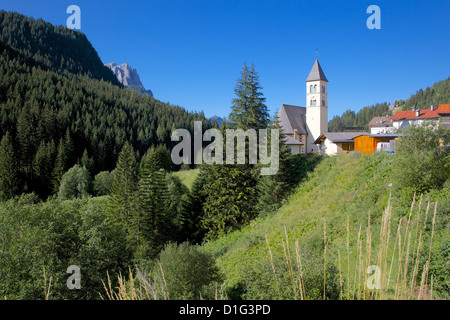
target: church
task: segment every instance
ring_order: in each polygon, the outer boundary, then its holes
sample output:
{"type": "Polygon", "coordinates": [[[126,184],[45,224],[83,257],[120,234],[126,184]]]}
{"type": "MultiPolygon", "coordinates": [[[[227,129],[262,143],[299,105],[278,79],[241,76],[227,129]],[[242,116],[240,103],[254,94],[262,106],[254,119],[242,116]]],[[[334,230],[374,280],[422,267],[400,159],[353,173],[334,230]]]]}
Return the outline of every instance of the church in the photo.
{"type": "Polygon", "coordinates": [[[293,154],[308,153],[313,153],[321,151],[316,141],[323,134],[328,132],[328,112],[327,89],[328,81],[321,67],[317,58],[306,80],[306,107],[283,104],[278,114],[278,118],[283,131],[285,135],[285,144],[289,152],[293,154]]]}

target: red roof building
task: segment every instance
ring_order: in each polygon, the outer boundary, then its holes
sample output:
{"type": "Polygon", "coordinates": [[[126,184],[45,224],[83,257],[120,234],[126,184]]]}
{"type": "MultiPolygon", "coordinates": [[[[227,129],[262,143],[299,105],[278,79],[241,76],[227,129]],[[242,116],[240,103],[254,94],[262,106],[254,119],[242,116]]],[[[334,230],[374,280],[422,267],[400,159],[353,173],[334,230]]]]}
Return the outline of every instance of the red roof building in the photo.
{"type": "Polygon", "coordinates": [[[423,109],[425,110],[416,109],[405,111],[399,111],[389,118],[393,121],[393,128],[400,129],[407,126],[412,124],[419,125],[428,122],[438,123],[441,118],[443,123],[446,127],[450,116],[450,104],[440,104],[439,108],[423,109]]]}

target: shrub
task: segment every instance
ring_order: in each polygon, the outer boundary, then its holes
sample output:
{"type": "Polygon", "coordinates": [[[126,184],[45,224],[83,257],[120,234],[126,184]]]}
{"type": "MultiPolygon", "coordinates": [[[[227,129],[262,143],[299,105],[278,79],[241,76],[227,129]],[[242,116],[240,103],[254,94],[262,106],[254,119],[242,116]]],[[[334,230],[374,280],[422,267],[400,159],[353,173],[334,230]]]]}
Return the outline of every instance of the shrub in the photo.
{"type": "Polygon", "coordinates": [[[155,269],[155,274],[160,274],[160,266],[163,271],[164,277],[169,295],[169,299],[199,299],[203,290],[202,298],[212,299],[211,290],[208,290],[215,281],[220,281],[220,277],[213,258],[209,255],[200,251],[198,246],[185,242],[179,245],[172,243],[168,244],[160,254],[155,269]]]}
{"type": "Polygon", "coordinates": [[[432,189],[437,189],[441,188],[450,175],[450,154],[448,150],[442,147],[448,143],[448,136],[449,130],[441,127],[437,127],[430,125],[425,125],[416,127],[412,126],[408,127],[403,130],[403,135],[399,140],[397,146],[397,153],[393,162],[392,174],[394,191],[401,197],[407,201],[411,201],[414,193],[420,194],[428,191],[432,189]]]}
{"type": "Polygon", "coordinates": [[[77,164],[66,172],[61,179],[61,183],[59,191],[58,196],[61,200],[66,200],[70,199],[79,198],[89,195],[91,193],[92,185],[92,179],[88,172],[86,168],[81,166],[77,164]]]}
{"type": "Polygon", "coordinates": [[[109,195],[111,190],[113,181],[114,181],[114,176],[115,172],[114,170],[111,172],[107,171],[103,171],[97,174],[94,179],[94,190],[96,195],[99,196],[109,195]]]}
{"type": "Polygon", "coordinates": [[[17,199],[6,202],[0,202],[0,233],[2,237],[2,243],[0,251],[0,294],[2,298],[10,300],[29,299],[33,300],[46,298],[59,300],[74,299],[97,299],[103,288],[102,281],[108,273],[114,275],[125,271],[131,262],[131,253],[127,248],[125,241],[125,235],[120,227],[112,223],[107,217],[100,201],[87,198],[70,201],[61,201],[54,199],[36,203],[38,199],[35,195],[23,195],[17,199]],[[66,285],[67,278],[71,275],[65,272],[70,265],[78,265],[81,270],[81,290],[69,290],[66,285]],[[44,285],[48,291],[44,294],[44,285]]]}

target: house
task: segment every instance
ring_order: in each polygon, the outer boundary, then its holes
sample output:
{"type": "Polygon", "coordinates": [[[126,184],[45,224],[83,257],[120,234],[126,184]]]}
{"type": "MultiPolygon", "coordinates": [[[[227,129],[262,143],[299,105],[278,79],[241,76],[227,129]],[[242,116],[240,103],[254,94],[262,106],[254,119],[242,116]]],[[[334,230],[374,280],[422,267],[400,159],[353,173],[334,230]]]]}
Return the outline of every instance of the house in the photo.
{"type": "Polygon", "coordinates": [[[444,127],[448,129],[450,129],[450,104],[442,104],[438,106],[437,112],[441,118],[441,125],[444,127]]]}
{"type": "Polygon", "coordinates": [[[354,142],[353,138],[361,135],[366,133],[364,132],[328,132],[321,134],[315,142],[319,147],[319,153],[323,154],[332,155],[341,154],[346,153],[350,151],[354,151],[354,142]]]}
{"type": "Polygon", "coordinates": [[[392,151],[391,146],[396,142],[394,142],[401,134],[374,134],[364,133],[359,135],[358,135],[353,138],[354,142],[354,150],[367,154],[371,154],[377,152],[375,151],[381,150],[392,151]]]}
{"type": "Polygon", "coordinates": [[[383,133],[381,134],[387,133],[391,133],[394,131],[393,124],[393,120],[388,116],[378,116],[380,117],[375,117],[369,122],[368,126],[371,134],[376,134],[383,133]]]}
{"type": "Polygon", "coordinates": [[[398,130],[411,125],[422,125],[428,123],[436,124],[440,123],[448,128],[450,121],[450,104],[441,104],[438,109],[431,105],[431,108],[422,110],[413,108],[412,110],[403,111],[399,111],[389,118],[393,121],[393,128],[398,130]]]}
{"type": "Polygon", "coordinates": [[[314,143],[321,134],[328,131],[328,119],[327,112],[328,108],[327,93],[327,85],[328,81],[319,63],[318,59],[316,59],[310,72],[306,80],[306,107],[297,106],[293,105],[283,104],[278,113],[278,118],[283,131],[286,137],[284,141],[289,151],[294,154],[315,152],[319,152],[319,147],[314,143]]]}

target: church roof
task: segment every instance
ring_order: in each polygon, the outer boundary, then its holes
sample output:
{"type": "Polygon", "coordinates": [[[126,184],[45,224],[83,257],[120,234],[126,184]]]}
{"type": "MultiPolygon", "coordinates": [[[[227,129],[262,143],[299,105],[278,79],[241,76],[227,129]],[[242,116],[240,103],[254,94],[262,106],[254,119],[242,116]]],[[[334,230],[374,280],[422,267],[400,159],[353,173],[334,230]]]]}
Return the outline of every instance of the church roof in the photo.
{"type": "Polygon", "coordinates": [[[306,82],[311,81],[313,81],[320,80],[329,82],[328,81],[318,61],[318,59],[316,59],[314,64],[311,70],[307,79],[306,78],[306,82]]]}
{"type": "Polygon", "coordinates": [[[279,121],[282,127],[285,134],[294,134],[294,129],[297,129],[298,134],[307,134],[306,125],[306,108],[297,106],[283,104],[278,114],[279,121]]]}

